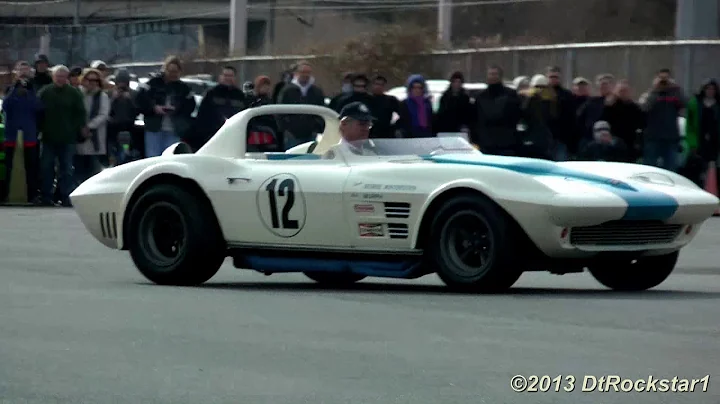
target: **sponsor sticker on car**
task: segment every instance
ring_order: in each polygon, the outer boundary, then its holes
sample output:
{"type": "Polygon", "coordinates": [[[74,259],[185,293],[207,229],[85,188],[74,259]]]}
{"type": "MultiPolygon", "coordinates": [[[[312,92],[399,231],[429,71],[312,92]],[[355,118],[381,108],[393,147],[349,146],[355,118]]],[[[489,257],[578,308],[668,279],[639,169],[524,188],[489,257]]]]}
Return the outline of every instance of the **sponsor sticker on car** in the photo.
{"type": "Polygon", "coordinates": [[[378,224],[360,223],[359,226],[359,233],[360,237],[383,237],[384,233],[383,224],[378,224]]]}
{"type": "Polygon", "coordinates": [[[375,210],[373,205],[371,204],[355,204],[354,207],[354,211],[357,213],[374,213],[375,210]]]}

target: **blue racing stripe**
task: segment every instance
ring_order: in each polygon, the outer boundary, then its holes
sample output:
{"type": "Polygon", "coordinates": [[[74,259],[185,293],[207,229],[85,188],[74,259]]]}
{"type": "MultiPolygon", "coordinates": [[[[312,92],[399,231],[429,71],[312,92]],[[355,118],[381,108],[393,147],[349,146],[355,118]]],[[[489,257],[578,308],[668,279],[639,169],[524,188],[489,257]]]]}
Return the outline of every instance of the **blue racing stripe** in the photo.
{"type": "Polygon", "coordinates": [[[419,156],[423,159],[445,164],[459,164],[492,167],[509,170],[523,174],[539,176],[550,176],[574,179],[590,183],[605,190],[609,191],[622,198],[629,205],[622,220],[667,220],[673,216],[678,208],[678,202],[672,196],[656,190],[639,186],[632,186],[624,182],[593,174],[566,168],[549,161],[524,158],[483,155],[461,155],[419,156]]]}

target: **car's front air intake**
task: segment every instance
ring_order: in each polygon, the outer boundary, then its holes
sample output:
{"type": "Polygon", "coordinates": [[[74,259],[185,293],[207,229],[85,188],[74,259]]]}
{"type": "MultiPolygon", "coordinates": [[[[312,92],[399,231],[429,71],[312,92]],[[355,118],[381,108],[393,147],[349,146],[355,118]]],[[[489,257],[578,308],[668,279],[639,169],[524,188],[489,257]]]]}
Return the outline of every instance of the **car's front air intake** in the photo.
{"type": "Polygon", "coordinates": [[[597,246],[629,246],[646,245],[667,244],[673,242],[678,236],[683,226],[674,224],[665,224],[660,222],[644,221],[613,221],[594,226],[578,227],[571,228],[570,233],[570,243],[574,245],[597,246]]]}

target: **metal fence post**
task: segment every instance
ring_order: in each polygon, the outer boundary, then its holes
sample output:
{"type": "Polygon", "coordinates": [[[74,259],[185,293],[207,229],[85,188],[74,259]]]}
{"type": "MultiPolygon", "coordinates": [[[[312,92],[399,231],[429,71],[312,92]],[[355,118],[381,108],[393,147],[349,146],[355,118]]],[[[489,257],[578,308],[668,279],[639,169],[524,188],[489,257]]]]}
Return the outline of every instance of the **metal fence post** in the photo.
{"type": "Polygon", "coordinates": [[[567,88],[573,87],[572,86],[573,79],[575,75],[575,56],[576,58],[575,50],[571,48],[566,50],[565,57],[565,64],[564,68],[565,72],[562,76],[565,82],[564,85],[567,88]]]}
{"type": "Polygon", "coordinates": [[[521,75],[521,71],[520,62],[519,51],[513,49],[512,54],[512,66],[513,78],[517,77],[521,75]]]}
{"type": "Polygon", "coordinates": [[[682,79],[684,89],[686,90],[691,89],[692,85],[692,72],[691,74],[692,66],[692,45],[683,45],[683,75],[682,79]]]}
{"type": "Polygon", "coordinates": [[[474,73],[472,70],[472,58],[473,54],[469,53],[465,55],[465,65],[466,79],[471,81],[473,76],[474,78],[474,73]]]}
{"type": "Polygon", "coordinates": [[[632,54],[630,46],[625,46],[624,48],[623,71],[623,73],[624,79],[629,80],[632,72],[631,57],[632,54]]]}

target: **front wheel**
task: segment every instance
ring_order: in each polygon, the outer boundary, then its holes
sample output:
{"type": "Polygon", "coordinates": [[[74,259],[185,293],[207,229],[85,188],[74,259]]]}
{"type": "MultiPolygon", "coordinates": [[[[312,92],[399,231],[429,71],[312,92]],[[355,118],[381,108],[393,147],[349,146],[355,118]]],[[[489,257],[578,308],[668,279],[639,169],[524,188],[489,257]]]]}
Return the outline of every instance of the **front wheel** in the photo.
{"type": "Polygon", "coordinates": [[[499,292],[507,290],[518,280],[522,273],[518,268],[517,252],[515,251],[518,241],[515,230],[504,212],[491,201],[481,196],[467,195],[450,200],[439,210],[432,223],[428,249],[429,264],[437,268],[438,275],[448,286],[454,289],[487,292],[499,292]]]}
{"type": "Polygon", "coordinates": [[[140,197],[130,213],[128,240],[130,254],[138,270],[149,280],[157,284],[166,285],[190,286],[202,284],[216,274],[225,259],[225,244],[221,235],[212,209],[192,194],[178,187],[170,185],[160,185],[150,189],[140,197]]]}
{"type": "Polygon", "coordinates": [[[345,287],[353,284],[365,278],[365,276],[351,273],[318,272],[305,272],[304,275],[316,282],[322,285],[334,287],[345,287]]]}
{"type": "Polygon", "coordinates": [[[665,281],[674,269],[678,259],[679,252],[678,251],[664,255],[643,257],[636,260],[620,261],[604,261],[590,266],[589,270],[593,277],[603,285],[614,290],[621,291],[640,291],[653,288],[665,281]]]}

